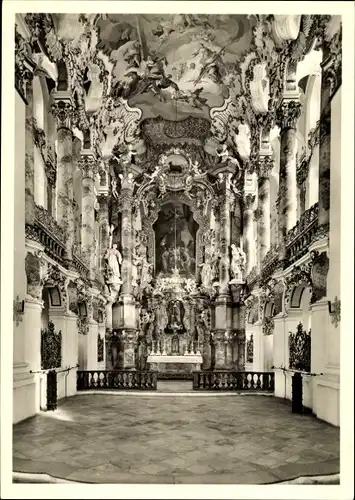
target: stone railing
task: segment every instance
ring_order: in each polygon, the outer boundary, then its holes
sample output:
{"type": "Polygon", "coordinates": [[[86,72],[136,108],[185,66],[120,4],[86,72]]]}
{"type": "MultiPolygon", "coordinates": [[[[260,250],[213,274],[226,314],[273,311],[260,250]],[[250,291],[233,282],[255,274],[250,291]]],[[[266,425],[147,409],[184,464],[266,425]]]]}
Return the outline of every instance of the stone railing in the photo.
{"type": "Polygon", "coordinates": [[[274,372],[239,372],[217,371],[210,372],[198,371],[193,372],[193,390],[207,390],[230,391],[255,391],[274,392],[274,372]]]}
{"type": "Polygon", "coordinates": [[[118,371],[95,370],[93,371],[77,371],[77,391],[90,390],[157,390],[157,372],[147,371],[148,372],[117,370],[118,371]]]}
{"type": "Polygon", "coordinates": [[[35,210],[35,218],[34,225],[28,225],[27,223],[25,230],[27,238],[40,242],[44,247],[45,253],[54,260],[62,265],[65,265],[66,254],[64,233],[63,230],[48,212],[43,207],[36,205],[35,210]]]}
{"type": "Polygon", "coordinates": [[[246,277],[246,281],[250,288],[257,280],[258,278],[258,272],[256,264],[255,266],[253,266],[249,273],[246,277]]]}
{"type": "Polygon", "coordinates": [[[86,264],[80,256],[74,251],[73,252],[73,257],[72,261],[71,266],[73,270],[78,272],[82,277],[89,278],[89,270],[86,264]]]}
{"type": "Polygon", "coordinates": [[[277,268],[279,264],[279,258],[278,249],[276,246],[272,246],[267,253],[261,263],[261,281],[266,281],[274,272],[277,268]]]}
{"type": "Polygon", "coordinates": [[[306,211],[302,215],[300,219],[294,227],[287,233],[286,237],[287,259],[287,267],[293,264],[307,253],[309,247],[317,233],[318,227],[318,203],[316,203],[306,211]]]}

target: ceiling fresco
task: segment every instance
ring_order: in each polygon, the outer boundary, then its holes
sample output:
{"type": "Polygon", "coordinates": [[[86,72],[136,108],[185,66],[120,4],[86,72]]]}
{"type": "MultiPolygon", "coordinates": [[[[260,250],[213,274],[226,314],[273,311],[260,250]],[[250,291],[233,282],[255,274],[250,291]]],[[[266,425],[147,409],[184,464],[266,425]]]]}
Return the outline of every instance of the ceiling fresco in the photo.
{"type": "Polygon", "coordinates": [[[25,21],[31,32],[31,58],[35,61],[37,74],[44,75],[50,88],[68,92],[74,99],[77,111],[75,120],[77,128],[85,132],[86,139],[104,160],[127,151],[135,150],[138,162],[154,167],[153,163],[164,148],[179,147],[189,148],[195,159],[211,164],[223,154],[226,159],[236,159],[246,170],[252,166],[275,123],[276,111],[284,95],[298,95],[300,91],[296,77],[297,66],[312,50],[327,47],[331,58],[337,58],[341,23],[337,16],[290,15],[205,15],[181,14],[177,15],[109,14],[25,14],[25,21]]]}
{"type": "Polygon", "coordinates": [[[99,15],[95,21],[99,34],[99,47],[109,58],[113,65],[112,76],[113,96],[127,98],[130,106],[137,106],[142,109],[144,118],[162,115],[167,119],[180,119],[187,116],[209,116],[209,108],[222,105],[225,99],[229,96],[231,88],[238,87],[238,59],[250,49],[253,35],[252,28],[255,23],[246,16],[200,15],[189,15],[184,14],[163,16],[147,15],[99,15]]]}

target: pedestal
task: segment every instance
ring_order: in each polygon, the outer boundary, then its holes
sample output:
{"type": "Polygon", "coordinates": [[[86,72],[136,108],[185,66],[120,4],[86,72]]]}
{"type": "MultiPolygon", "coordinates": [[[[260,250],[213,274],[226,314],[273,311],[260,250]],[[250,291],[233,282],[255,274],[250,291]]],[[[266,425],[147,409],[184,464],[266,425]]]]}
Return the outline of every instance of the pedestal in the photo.
{"type": "Polygon", "coordinates": [[[122,330],[123,354],[123,370],[136,370],[136,354],[137,336],[137,332],[135,329],[129,330],[122,330]]]}
{"type": "MultiPolygon", "coordinates": [[[[27,295],[25,299],[25,310],[24,321],[26,326],[25,345],[25,353],[28,371],[33,371],[33,372],[41,370],[41,314],[43,305],[42,301],[27,295]]],[[[27,402],[34,406],[34,414],[40,411],[40,378],[39,374],[34,373],[33,378],[34,386],[31,391],[33,400],[30,402],[29,397],[26,398],[27,402]]]]}

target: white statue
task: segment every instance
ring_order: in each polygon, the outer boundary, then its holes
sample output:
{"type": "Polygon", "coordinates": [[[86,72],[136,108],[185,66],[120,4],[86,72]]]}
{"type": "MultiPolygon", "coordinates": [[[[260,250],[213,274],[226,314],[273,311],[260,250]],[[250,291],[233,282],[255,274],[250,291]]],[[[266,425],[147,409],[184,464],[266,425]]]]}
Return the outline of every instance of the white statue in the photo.
{"type": "Polygon", "coordinates": [[[113,282],[119,282],[120,280],[120,267],[119,267],[122,263],[122,258],[121,254],[118,250],[117,248],[117,244],[113,244],[112,248],[109,248],[106,253],[105,258],[108,262],[108,266],[110,267],[113,276],[112,279],[113,282]]]}
{"type": "MultiPolygon", "coordinates": [[[[157,165],[152,173],[153,174],[149,174],[145,173],[144,175],[150,179],[150,180],[149,184],[153,183],[156,178],[161,174],[162,168],[162,166],[161,165],[157,165]]],[[[165,177],[165,174],[163,174],[160,176],[165,177]]]]}
{"type": "Polygon", "coordinates": [[[134,156],[138,154],[138,153],[133,147],[130,143],[127,150],[122,156],[121,161],[125,164],[135,163],[134,162],[134,156]]]}
{"type": "Polygon", "coordinates": [[[202,284],[205,289],[209,289],[212,283],[212,277],[213,279],[211,265],[209,262],[205,262],[200,266],[202,267],[201,272],[201,276],[202,284]]]}
{"type": "Polygon", "coordinates": [[[167,156],[163,154],[160,158],[158,163],[160,164],[158,165],[164,166],[166,163],[167,158],[168,158],[167,156]]]}
{"type": "Polygon", "coordinates": [[[231,247],[232,256],[231,257],[231,264],[230,266],[232,278],[235,280],[242,280],[243,278],[243,273],[245,261],[245,253],[238,247],[234,244],[232,244],[231,247]]]}
{"type": "Polygon", "coordinates": [[[197,160],[193,162],[191,161],[193,160],[189,159],[189,165],[192,171],[194,176],[204,176],[208,173],[205,172],[204,174],[199,168],[199,163],[197,160]]]}
{"type": "Polygon", "coordinates": [[[117,183],[116,179],[112,178],[111,182],[112,194],[116,200],[117,198],[118,200],[117,183]]]}

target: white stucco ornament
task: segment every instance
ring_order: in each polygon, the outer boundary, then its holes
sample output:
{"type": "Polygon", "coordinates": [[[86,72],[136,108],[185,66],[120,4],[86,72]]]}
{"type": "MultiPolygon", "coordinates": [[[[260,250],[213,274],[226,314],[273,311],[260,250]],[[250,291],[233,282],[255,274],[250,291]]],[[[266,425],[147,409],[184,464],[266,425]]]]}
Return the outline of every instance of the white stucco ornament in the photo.
{"type": "Polygon", "coordinates": [[[301,15],[274,15],[274,21],[273,25],[276,35],[282,40],[295,40],[298,36],[300,28],[301,15]]]}
{"type": "Polygon", "coordinates": [[[268,110],[268,105],[270,96],[269,91],[269,80],[266,71],[265,64],[257,64],[254,68],[254,72],[253,79],[250,83],[250,90],[252,98],[252,105],[254,109],[257,113],[266,113],[268,110]]]}

